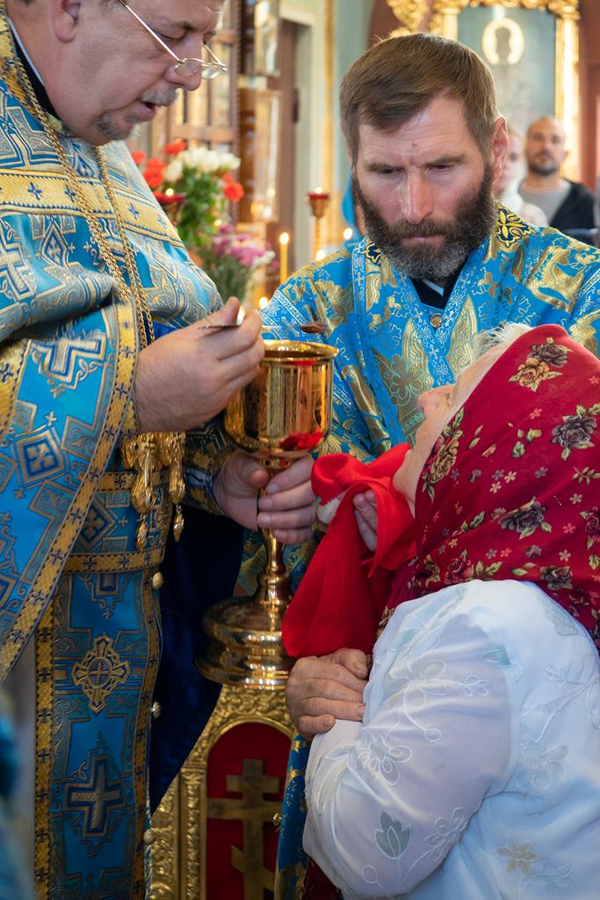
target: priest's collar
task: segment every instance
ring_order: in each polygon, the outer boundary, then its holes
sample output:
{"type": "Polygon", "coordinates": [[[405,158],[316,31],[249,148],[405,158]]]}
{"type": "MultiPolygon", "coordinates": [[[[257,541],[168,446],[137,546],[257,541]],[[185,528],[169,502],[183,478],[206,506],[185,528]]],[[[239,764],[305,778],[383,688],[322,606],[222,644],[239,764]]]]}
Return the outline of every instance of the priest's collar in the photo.
{"type": "Polygon", "coordinates": [[[13,36],[16,52],[24,68],[40,106],[48,113],[56,118],[58,118],[50,101],[41,76],[30,57],[25,48],[14,24],[7,15],[7,19],[13,36]]]}

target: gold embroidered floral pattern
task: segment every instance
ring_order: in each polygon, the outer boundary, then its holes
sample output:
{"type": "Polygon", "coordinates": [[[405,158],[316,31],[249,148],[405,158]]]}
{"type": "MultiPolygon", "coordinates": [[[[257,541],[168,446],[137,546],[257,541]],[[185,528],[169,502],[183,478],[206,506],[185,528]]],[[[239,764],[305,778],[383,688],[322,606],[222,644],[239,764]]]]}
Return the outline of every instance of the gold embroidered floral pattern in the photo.
{"type": "Polygon", "coordinates": [[[511,250],[533,231],[532,227],[526,223],[515,214],[507,209],[499,206],[494,236],[502,246],[502,250],[511,250]]]}

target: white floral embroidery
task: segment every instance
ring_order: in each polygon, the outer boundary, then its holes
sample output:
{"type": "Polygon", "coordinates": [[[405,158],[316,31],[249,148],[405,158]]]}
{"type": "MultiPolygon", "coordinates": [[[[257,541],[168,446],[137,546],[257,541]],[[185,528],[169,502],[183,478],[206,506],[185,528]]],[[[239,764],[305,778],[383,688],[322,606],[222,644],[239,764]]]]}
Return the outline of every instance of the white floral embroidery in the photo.
{"type": "Polygon", "coordinates": [[[547,791],[552,781],[564,777],[565,771],[561,763],[568,756],[568,748],[564,746],[558,746],[547,750],[543,741],[530,741],[521,748],[520,767],[517,774],[517,787],[527,792],[532,789],[538,791],[547,791]]]}
{"type": "Polygon", "coordinates": [[[464,684],[464,689],[465,695],[470,697],[475,695],[486,696],[489,694],[489,681],[485,679],[481,679],[472,675],[466,677],[464,684]]]}
{"type": "Polygon", "coordinates": [[[380,776],[390,785],[395,785],[399,779],[399,766],[412,758],[412,752],[408,747],[402,746],[392,747],[380,737],[368,735],[362,747],[357,752],[357,759],[360,765],[366,768],[372,776],[376,778],[380,776]]]}
{"type": "Polygon", "coordinates": [[[456,808],[451,815],[450,821],[442,817],[436,819],[434,823],[435,831],[425,837],[425,842],[431,846],[433,851],[432,855],[435,860],[439,861],[444,858],[459,839],[462,832],[468,824],[468,819],[462,808],[456,808]]]}
{"type": "Polygon", "coordinates": [[[549,861],[544,861],[541,873],[535,873],[531,878],[527,879],[527,883],[537,884],[541,884],[545,886],[545,893],[563,898],[569,895],[563,892],[574,884],[571,876],[573,869],[572,865],[566,864],[559,866],[549,861]]]}

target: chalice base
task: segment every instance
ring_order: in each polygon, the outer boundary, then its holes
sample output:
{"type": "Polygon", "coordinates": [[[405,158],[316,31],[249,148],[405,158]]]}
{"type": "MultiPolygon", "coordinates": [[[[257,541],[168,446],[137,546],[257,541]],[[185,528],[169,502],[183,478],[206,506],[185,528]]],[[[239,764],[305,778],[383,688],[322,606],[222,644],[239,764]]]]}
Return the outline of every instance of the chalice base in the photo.
{"type": "Polygon", "coordinates": [[[260,598],[266,588],[262,584],[256,594],[250,597],[232,597],[214,604],[204,616],[204,630],[210,638],[210,645],[204,657],[198,660],[197,664],[201,673],[210,680],[223,684],[240,685],[261,689],[280,689],[284,687],[293,662],[282,646],[281,625],[289,600],[273,600],[266,602],[260,598]]]}

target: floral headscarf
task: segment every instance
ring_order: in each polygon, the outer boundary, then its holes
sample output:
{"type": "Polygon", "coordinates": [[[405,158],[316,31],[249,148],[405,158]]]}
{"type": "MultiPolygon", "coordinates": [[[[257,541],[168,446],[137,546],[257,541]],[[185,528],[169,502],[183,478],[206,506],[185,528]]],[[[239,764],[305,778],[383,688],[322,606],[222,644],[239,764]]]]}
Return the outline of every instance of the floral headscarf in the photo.
{"type": "Polygon", "coordinates": [[[429,594],[447,585],[477,579],[488,580],[511,579],[535,582],[580,621],[600,647],[600,362],[558,326],[544,324],[521,336],[500,356],[442,432],[423,469],[417,489],[416,506],[417,557],[411,564],[394,602],[429,594]]]}

